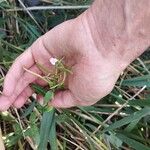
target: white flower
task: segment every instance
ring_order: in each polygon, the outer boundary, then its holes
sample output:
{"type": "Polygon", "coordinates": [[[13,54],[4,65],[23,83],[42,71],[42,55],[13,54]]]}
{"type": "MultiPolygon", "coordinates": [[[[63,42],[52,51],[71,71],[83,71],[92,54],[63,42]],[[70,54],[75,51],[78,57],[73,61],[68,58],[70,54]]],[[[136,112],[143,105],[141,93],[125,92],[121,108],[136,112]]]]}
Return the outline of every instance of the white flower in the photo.
{"type": "Polygon", "coordinates": [[[58,61],[58,59],[54,58],[50,58],[50,60],[49,60],[52,65],[55,65],[58,61]]]}

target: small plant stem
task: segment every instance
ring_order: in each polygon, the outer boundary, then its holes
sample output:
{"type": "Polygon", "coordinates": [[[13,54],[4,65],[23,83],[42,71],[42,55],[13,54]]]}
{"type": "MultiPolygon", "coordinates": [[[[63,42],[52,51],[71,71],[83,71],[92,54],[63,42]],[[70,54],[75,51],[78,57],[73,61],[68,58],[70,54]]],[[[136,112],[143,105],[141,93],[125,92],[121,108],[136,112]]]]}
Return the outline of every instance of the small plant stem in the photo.
{"type": "Polygon", "coordinates": [[[86,9],[90,7],[89,5],[80,5],[82,6],[79,5],[77,6],[36,6],[24,8],[20,8],[6,9],[5,11],[11,12],[12,11],[22,11],[27,10],[31,11],[38,10],[54,10],[57,9],[55,10],[59,9],[57,10],[61,9],[59,10],[63,9],[61,10],[68,9],[86,9]]]}
{"type": "Polygon", "coordinates": [[[34,145],[32,139],[28,136],[27,135],[26,139],[29,144],[32,148],[33,150],[37,150],[37,146],[34,145]]]}
{"type": "Polygon", "coordinates": [[[48,82],[45,78],[38,74],[29,70],[24,67],[23,68],[24,70],[33,75],[45,81],[46,82],[48,82]]]}
{"type": "Polygon", "coordinates": [[[79,147],[81,146],[72,141],[60,135],[59,136],[59,137],[70,143],[74,145],[81,150],[85,150],[81,147],[79,147]]]}
{"type": "Polygon", "coordinates": [[[24,150],[23,146],[20,140],[18,142],[19,150],[24,150]]]}
{"type": "Polygon", "coordinates": [[[24,136],[23,128],[20,117],[16,108],[14,108],[15,112],[17,116],[20,127],[21,128],[24,139],[25,139],[25,134],[24,136]]]}
{"type": "Polygon", "coordinates": [[[46,73],[48,77],[50,74],[51,74],[48,68],[45,67],[41,64],[37,62],[36,63],[37,67],[46,75],[46,73]]]}

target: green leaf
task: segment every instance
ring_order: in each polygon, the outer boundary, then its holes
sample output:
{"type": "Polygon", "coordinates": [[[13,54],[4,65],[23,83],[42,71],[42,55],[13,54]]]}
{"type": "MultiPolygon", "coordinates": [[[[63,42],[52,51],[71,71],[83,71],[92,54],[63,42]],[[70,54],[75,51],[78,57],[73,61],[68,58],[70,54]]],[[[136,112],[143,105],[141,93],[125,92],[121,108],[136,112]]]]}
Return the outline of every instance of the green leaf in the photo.
{"type": "Polygon", "coordinates": [[[22,136],[23,134],[22,135],[22,130],[20,126],[20,124],[16,123],[12,125],[14,126],[13,127],[16,135],[18,135],[22,136]]]}
{"type": "Polygon", "coordinates": [[[40,32],[39,33],[35,25],[32,25],[28,22],[18,17],[16,17],[17,20],[24,29],[26,31],[27,31],[28,34],[35,40],[41,35],[40,32]]]}
{"type": "Polygon", "coordinates": [[[52,111],[53,107],[51,106],[46,105],[46,107],[45,105],[42,109],[42,112],[48,112],[52,111]]]}
{"type": "Polygon", "coordinates": [[[52,124],[55,114],[55,110],[54,108],[49,112],[44,112],[41,122],[40,133],[40,143],[38,147],[38,150],[46,150],[49,138],[49,136],[52,124]]]}
{"type": "Polygon", "coordinates": [[[122,140],[121,142],[120,138],[118,138],[115,134],[110,132],[109,134],[111,135],[105,135],[108,141],[118,149],[118,148],[122,146],[122,140]]]}
{"type": "Polygon", "coordinates": [[[14,146],[18,141],[19,139],[20,141],[21,136],[20,135],[16,135],[12,133],[6,135],[6,140],[5,144],[7,148],[14,146]]]}
{"type": "Polygon", "coordinates": [[[135,121],[139,119],[139,120],[143,117],[149,115],[150,115],[150,107],[145,107],[147,108],[144,108],[139,111],[134,113],[129,116],[122,119],[112,124],[103,131],[110,131],[125,125],[131,122],[135,121]]]}
{"type": "Polygon", "coordinates": [[[49,101],[53,98],[54,94],[52,91],[48,91],[45,95],[44,100],[44,105],[47,105],[49,101]]]}
{"type": "Polygon", "coordinates": [[[55,117],[54,117],[51,127],[49,136],[50,146],[51,146],[51,150],[58,150],[57,142],[56,129],[56,121],[55,117]]]}
{"type": "Polygon", "coordinates": [[[21,117],[22,118],[24,118],[28,116],[33,110],[35,106],[35,102],[34,100],[31,104],[25,111],[21,117]]]}
{"type": "Polygon", "coordinates": [[[127,144],[136,150],[150,150],[150,148],[140,143],[139,142],[125,136],[121,134],[117,134],[116,136],[125,143],[127,144]]]}
{"type": "Polygon", "coordinates": [[[36,84],[31,84],[32,89],[38,94],[42,94],[40,95],[45,96],[46,92],[47,92],[43,87],[36,84]]]}
{"type": "Polygon", "coordinates": [[[1,39],[1,42],[11,48],[18,53],[23,52],[25,51],[19,47],[16,46],[6,41],[1,39]]]}
{"type": "Polygon", "coordinates": [[[132,86],[141,87],[145,86],[150,87],[150,75],[146,75],[144,76],[138,77],[125,80],[122,82],[122,85],[127,86],[132,86]]]}
{"type": "Polygon", "coordinates": [[[124,130],[128,132],[131,132],[136,126],[140,120],[141,119],[136,119],[138,120],[135,120],[128,125],[124,130]]]}
{"type": "Polygon", "coordinates": [[[149,106],[150,108],[150,99],[142,99],[144,100],[141,99],[139,100],[131,100],[127,103],[130,105],[135,106],[142,106],[140,107],[149,106]]]}
{"type": "Polygon", "coordinates": [[[36,124],[31,124],[29,128],[25,131],[24,135],[27,137],[28,136],[32,138],[36,144],[37,145],[39,145],[40,139],[39,129],[36,124]]]}
{"type": "Polygon", "coordinates": [[[37,117],[35,112],[32,112],[29,118],[30,124],[35,124],[37,121],[36,117],[37,119],[37,117]]]}

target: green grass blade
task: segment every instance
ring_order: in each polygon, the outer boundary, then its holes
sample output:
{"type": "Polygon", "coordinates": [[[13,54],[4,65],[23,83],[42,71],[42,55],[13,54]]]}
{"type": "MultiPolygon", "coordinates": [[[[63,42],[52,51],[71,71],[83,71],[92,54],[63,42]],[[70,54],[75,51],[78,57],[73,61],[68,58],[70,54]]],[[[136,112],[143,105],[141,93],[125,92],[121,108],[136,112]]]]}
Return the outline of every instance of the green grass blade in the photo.
{"type": "Polygon", "coordinates": [[[124,130],[128,132],[131,132],[136,126],[140,120],[141,119],[137,119],[137,120],[132,121],[124,130]]]}
{"type": "Polygon", "coordinates": [[[53,98],[54,94],[52,91],[48,91],[45,95],[44,100],[44,105],[47,105],[49,101],[53,98]]]}
{"type": "Polygon", "coordinates": [[[115,147],[118,149],[120,148],[118,147],[121,147],[123,142],[113,133],[111,132],[110,131],[108,136],[107,133],[105,136],[110,143],[115,147]]]}
{"type": "Polygon", "coordinates": [[[19,47],[7,42],[8,41],[5,41],[1,39],[1,42],[11,48],[15,51],[19,53],[22,52],[24,52],[24,50],[19,47]]]}
{"type": "Polygon", "coordinates": [[[139,111],[134,113],[129,116],[122,119],[112,124],[103,131],[110,131],[125,125],[129,123],[137,120],[138,118],[140,121],[141,118],[147,115],[150,115],[150,107],[146,107],[148,108],[144,108],[139,111]]]}
{"type": "MultiPolygon", "coordinates": [[[[36,102],[35,99],[31,104],[25,111],[21,117],[21,118],[25,118],[26,117],[30,114],[31,114],[31,113],[33,110],[35,106],[36,102]]],[[[33,100],[33,97],[32,98],[33,100]]]]}
{"type": "Polygon", "coordinates": [[[150,150],[150,148],[146,146],[141,143],[139,143],[139,142],[125,136],[121,134],[117,134],[116,136],[125,143],[127,144],[136,150],[150,150]]]}
{"type": "Polygon", "coordinates": [[[150,99],[142,99],[144,100],[141,99],[139,100],[132,100],[128,102],[129,105],[134,106],[139,106],[143,107],[148,106],[150,107],[150,99]]]}
{"type": "Polygon", "coordinates": [[[32,89],[38,94],[41,94],[42,96],[46,96],[45,95],[47,92],[44,88],[36,84],[31,84],[32,89]]]}
{"type": "Polygon", "coordinates": [[[50,131],[49,138],[51,149],[52,150],[58,150],[57,143],[56,129],[56,121],[55,117],[54,117],[51,127],[50,131]]]}
{"type": "Polygon", "coordinates": [[[150,75],[146,75],[144,76],[138,77],[125,80],[122,82],[122,85],[127,86],[132,86],[141,87],[145,86],[150,87],[150,75]]]}
{"type": "Polygon", "coordinates": [[[38,150],[45,150],[47,149],[48,139],[49,141],[49,136],[51,128],[55,113],[55,109],[54,108],[49,112],[44,112],[41,122],[40,133],[40,143],[38,147],[38,150]]]}

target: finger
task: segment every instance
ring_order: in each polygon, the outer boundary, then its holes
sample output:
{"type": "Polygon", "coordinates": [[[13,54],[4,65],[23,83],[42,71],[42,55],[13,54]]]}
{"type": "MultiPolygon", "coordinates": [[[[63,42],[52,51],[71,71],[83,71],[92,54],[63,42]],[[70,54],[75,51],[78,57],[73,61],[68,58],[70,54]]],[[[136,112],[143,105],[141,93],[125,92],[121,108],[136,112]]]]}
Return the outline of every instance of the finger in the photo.
{"type": "Polygon", "coordinates": [[[5,111],[9,108],[11,104],[7,96],[2,95],[0,98],[1,102],[0,100],[0,111],[5,111]]]}
{"type": "MultiPolygon", "coordinates": [[[[26,71],[23,76],[22,76],[18,82],[18,83],[15,89],[14,94],[17,98],[18,94],[19,96],[21,92],[24,91],[24,90],[29,84],[33,82],[37,79],[39,78],[35,75],[34,74],[30,74],[32,73],[26,71]]],[[[30,68],[30,71],[35,73],[39,75],[43,74],[42,73],[36,66],[35,64],[34,66],[30,68]]]]}
{"type": "MultiPolygon", "coordinates": [[[[21,108],[25,103],[26,101],[34,92],[32,88],[28,86],[28,87],[25,88],[22,93],[18,96],[13,105],[17,108],[21,108]]],[[[35,83],[41,86],[45,86],[48,84],[46,82],[40,79],[38,79],[33,83],[35,83]]],[[[43,96],[39,95],[37,95],[36,98],[41,105],[43,104],[43,96]]]]}
{"type": "MultiPolygon", "coordinates": [[[[46,84],[47,83],[40,80],[38,78],[37,81],[36,80],[37,77],[36,77],[32,75],[27,72],[25,72],[19,82],[17,86],[18,86],[17,89],[15,89],[12,95],[13,96],[8,97],[10,96],[4,96],[6,95],[0,96],[0,104],[1,102],[0,109],[2,111],[7,110],[17,98],[20,94],[21,93],[24,91],[29,84],[30,82],[31,84],[33,80],[33,83],[35,79],[35,83],[37,83],[42,86],[45,86],[46,84]]],[[[32,66],[30,70],[32,71],[40,74],[40,72],[36,66],[32,66]]]]}
{"type": "MultiPolygon", "coordinates": [[[[37,82],[39,85],[44,86],[47,84],[46,81],[44,81],[35,75],[30,73],[31,72],[38,74],[38,75],[42,75],[42,71],[35,65],[29,69],[30,72],[26,71],[23,75],[18,82],[18,83],[14,91],[14,94],[12,95],[15,95],[14,98],[18,96],[30,83],[37,82]]],[[[51,70],[50,64],[46,64],[48,63],[42,65],[45,67],[47,67],[47,69],[51,70]]]]}
{"type": "Polygon", "coordinates": [[[34,83],[40,85],[41,86],[45,86],[49,84],[45,81],[41,79],[37,79],[34,83]]]}
{"type": "MultiPolygon", "coordinates": [[[[35,64],[35,61],[38,61],[40,64],[41,62],[43,63],[47,62],[48,63],[50,57],[52,57],[52,55],[46,48],[43,42],[43,36],[42,36],[34,42],[30,48],[29,48],[22,54],[17,58],[12,66],[8,72],[5,79],[4,83],[4,87],[3,94],[6,96],[11,96],[15,88],[17,83],[22,76],[24,72],[24,67],[28,69],[35,64]]],[[[53,45],[53,44],[51,44],[51,47],[48,47],[52,49],[53,45]]]]}
{"type": "Polygon", "coordinates": [[[13,106],[17,108],[21,108],[32,94],[33,92],[33,91],[29,86],[27,87],[26,88],[17,98],[13,104],[13,106]]]}
{"type": "MultiPolygon", "coordinates": [[[[48,85],[47,84],[47,83],[41,79],[40,79],[36,76],[28,72],[25,72],[18,82],[18,83],[11,97],[12,98],[8,98],[11,104],[15,101],[18,96],[22,93],[29,84],[35,82],[33,83],[37,83],[42,86],[48,85]]],[[[36,65],[32,66],[32,68],[31,66],[30,71],[40,75],[42,74],[41,70],[38,69],[36,65]]],[[[51,68],[47,65],[46,63],[47,68],[51,68]]]]}
{"type": "Polygon", "coordinates": [[[69,90],[65,90],[67,91],[61,91],[57,93],[54,97],[54,98],[50,104],[51,105],[55,107],[62,108],[67,108],[75,106],[78,104],[78,101],[69,90]]]}
{"type": "Polygon", "coordinates": [[[29,47],[28,51],[27,49],[23,54],[18,57],[10,69],[7,74],[4,82],[4,86],[3,95],[7,96],[11,96],[12,95],[16,85],[18,81],[23,74],[24,72],[23,67],[30,68],[34,63],[34,59],[33,59],[31,50],[29,47]]]}
{"type": "MultiPolygon", "coordinates": [[[[30,74],[32,73],[26,72],[25,72],[18,82],[14,91],[13,90],[13,94],[9,97],[8,98],[11,104],[15,101],[18,96],[25,90],[27,86],[29,86],[30,83],[34,82],[37,78],[37,76],[30,74]]],[[[38,74],[41,74],[40,70],[35,66],[37,65],[35,65],[31,67],[30,70],[30,71],[34,72],[38,74]]],[[[0,98],[0,99],[2,102],[3,100],[0,98]]]]}

